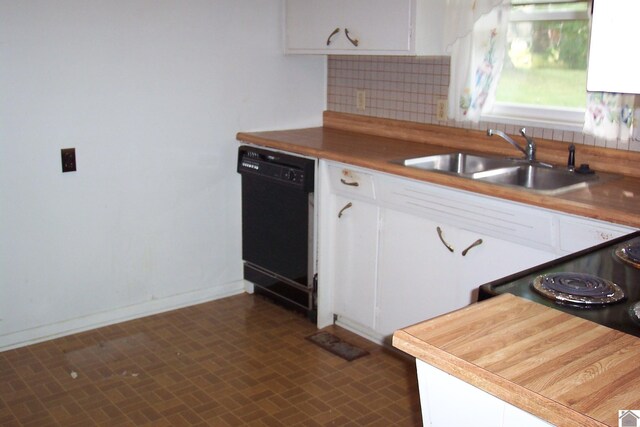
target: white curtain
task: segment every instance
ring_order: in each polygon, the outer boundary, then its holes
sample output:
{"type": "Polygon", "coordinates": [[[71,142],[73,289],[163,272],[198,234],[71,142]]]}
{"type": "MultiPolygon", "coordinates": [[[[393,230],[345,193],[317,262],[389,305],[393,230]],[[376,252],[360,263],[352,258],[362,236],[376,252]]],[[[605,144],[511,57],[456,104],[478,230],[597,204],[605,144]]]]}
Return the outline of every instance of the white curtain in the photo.
{"type": "Polygon", "coordinates": [[[481,113],[491,108],[499,75],[502,69],[506,48],[506,40],[508,20],[508,8],[502,7],[503,2],[509,3],[508,0],[448,0],[445,22],[445,43],[448,51],[451,55],[451,72],[449,88],[449,117],[459,121],[471,120],[475,122],[479,121],[481,113]]]}
{"type": "Polygon", "coordinates": [[[445,18],[445,29],[444,40],[446,49],[450,49],[457,40],[466,36],[473,30],[474,25],[480,17],[490,12],[497,6],[503,3],[503,0],[446,0],[447,4],[447,8],[445,18]]]}

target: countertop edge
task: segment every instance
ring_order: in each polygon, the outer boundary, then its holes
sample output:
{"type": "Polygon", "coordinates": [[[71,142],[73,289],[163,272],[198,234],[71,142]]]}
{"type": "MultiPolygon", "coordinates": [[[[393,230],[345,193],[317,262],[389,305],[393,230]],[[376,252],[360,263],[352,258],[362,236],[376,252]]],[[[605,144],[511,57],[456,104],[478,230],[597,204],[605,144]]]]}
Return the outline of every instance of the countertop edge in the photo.
{"type": "MultiPolygon", "coordinates": [[[[391,163],[363,159],[341,153],[290,143],[261,135],[256,133],[238,132],[235,137],[239,141],[306,156],[329,160],[416,180],[444,186],[483,195],[539,207],[565,213],[613,223],[634,228],[640,228],[640,215],[636,215],[631,212],[607,209],[597,209],[589,204],[556,196],[542,194],[499,186],[435,172],[413,169],[391,163]]],[[[414,144],[426,144],[417,142],[407,141],[414,144]]]]}
{"type": "Polygon", "coordinates": [[[403,330],[397,330],[393,336],[393,346],[422,361],[439,369],[512,405],[530,413],[552,424],[570,427],[607,427],[607,425],[557,402],[501,377],[425,342],[403,330]]]}

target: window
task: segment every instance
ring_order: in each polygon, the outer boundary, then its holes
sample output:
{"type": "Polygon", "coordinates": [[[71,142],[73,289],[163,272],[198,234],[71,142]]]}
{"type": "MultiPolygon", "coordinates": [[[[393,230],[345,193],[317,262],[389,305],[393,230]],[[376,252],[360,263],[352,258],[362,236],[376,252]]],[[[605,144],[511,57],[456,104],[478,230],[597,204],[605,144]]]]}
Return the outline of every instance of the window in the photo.
{"type": "Polygon", "coordinates": [[[489,118],[513,118],[522,123],[521,117],[531,118],[534,124],[543,123],[559,123],[577,126],[583,120],[586,101],[586,76],[589,36],[588,1],[512,0],[507,39],[507,51],[502,72],[497,86],[495,103],[489,118]]]}

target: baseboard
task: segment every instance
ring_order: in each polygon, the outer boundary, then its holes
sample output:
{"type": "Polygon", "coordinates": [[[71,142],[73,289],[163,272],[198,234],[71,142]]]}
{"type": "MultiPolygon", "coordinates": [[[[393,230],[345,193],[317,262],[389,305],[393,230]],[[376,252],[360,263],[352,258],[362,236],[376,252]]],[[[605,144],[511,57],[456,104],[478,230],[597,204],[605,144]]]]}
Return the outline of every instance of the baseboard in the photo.
{"type": "Polygon", "coordinates": [[[248,294],[253,294],[254,292],[255,287],[253,283],[249,281],[245,280],[243,281],[244,285],[245,292],[250,293],[248,294]]]}
{"type": "Polygon", "coordinates": [[[246,286],[244,281],[240,280],[209,289],[196,291],[148,301],[143,303],[111,310],[25,330],[8,334],[0,337],[0,351],[3,351],[28,345],[121,322],[156,314],[184,307],[243,293],[245,292],[246,286]]]}
{"type": "Polygon", "coordinates": [[[388,345],[388,339],[370,328],[364,326],[360,324],[342,316],[338,316],[338,317],[335,321],[336,325],[348,330],[370,341],[380,345],[388,345]]]}

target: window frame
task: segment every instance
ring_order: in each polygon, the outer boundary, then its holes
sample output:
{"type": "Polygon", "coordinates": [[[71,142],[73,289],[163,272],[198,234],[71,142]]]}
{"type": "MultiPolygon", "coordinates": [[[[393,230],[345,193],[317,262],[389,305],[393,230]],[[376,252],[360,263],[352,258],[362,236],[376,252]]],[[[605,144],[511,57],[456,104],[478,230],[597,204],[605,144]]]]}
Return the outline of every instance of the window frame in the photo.
{"type": "MultiPolygon", "coordinates": [[[[528,126],[539,126],[547,128],[577,131],[582,131],[584,120],[585,108],[551,107],[527,104],[515,104],[494,101],[492,111],[481,115],[481,121],[498,122],[509,124],[522,124],[528,126]]],[[[543,11],[525,12],[518,10],[511,10],[509,16],[509,22],[553,21],[590,20],[589,10],[581,11],[577,10],[571,11],[543,11]]],[[[563,3],[546,0],[538,3],[563,3]]],[[[517,3],[513,3],[512,7],[521,5],[517,3]]],[[[585,87],[585,100],[587,95],[586,86],[585,87]]],[[[584,3],[589,3],[585,0],[584,3]]]]}

